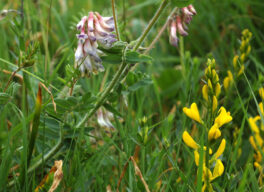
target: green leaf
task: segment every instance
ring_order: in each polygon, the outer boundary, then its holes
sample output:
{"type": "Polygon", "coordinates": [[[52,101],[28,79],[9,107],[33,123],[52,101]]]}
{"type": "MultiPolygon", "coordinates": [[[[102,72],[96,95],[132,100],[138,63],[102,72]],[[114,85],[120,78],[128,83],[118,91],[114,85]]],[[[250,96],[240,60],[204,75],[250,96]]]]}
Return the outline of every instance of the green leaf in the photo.
{"type": "Polygon", "coordinates": [[[127,63],[131,63],[144,62],[150,62],[152,61],[152,57],[151,57],[147,55],[141,54],[136,51],[128,50],[126,53],[125,58],[127,63]]]}
{"type": "Polygon", "coordinates": [[[106,55],[101,57],[102,61],[103,59],[103,64],[120,64],[122,61],[122,54],[120,53],[116,53],[112,54],[114,53],[110,53],[106,55]]]}
{"type": "Polygon", "coordinates": [[[139,81],[133,85],[129,87],[128,88],[129,91],[135,91],[139,89],[148,85],[150,85],[154,82],[149,78],[144,78],[146,79],[143,79],[139,81]]]}
{"type": "Polygon", "coordinates": [[[193,3],[195,1],[193,0],[171,0],[171,1],[174,7],[175,6],[181,8],[185,7],[193,3]]]}

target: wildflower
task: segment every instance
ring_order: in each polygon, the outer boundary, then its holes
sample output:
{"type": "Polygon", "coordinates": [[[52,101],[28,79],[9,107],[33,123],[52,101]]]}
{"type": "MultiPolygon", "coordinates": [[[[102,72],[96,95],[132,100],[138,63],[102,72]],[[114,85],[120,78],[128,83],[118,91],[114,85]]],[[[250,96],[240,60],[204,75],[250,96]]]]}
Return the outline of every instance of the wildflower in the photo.
{"type": "Polygon", "coordinates": [[[199,146],[193,139],[189,134],[187,131],[184,131],[182,136],[183,140],[187,146],[191,147],[189,148],[198,149],[199,147],[199,146]]]}
{"type": "Polygon", "coordinates": [[[112,113],[107,111],[103,108],[101,106],[97,112],[97,120],[98,124],[102,127],[107,127],[105,128],[113,129],[114,127],[110,120],[111,119],[113,118],[113,114],[112,113]]]}
{"type": "Polygon", "coordinates": [[[218,124],[214,124],[210,129],[208,133],[208,139],[210,140],[219,138],[221,136],[221,132],[219,128],[218,124]]]}
{"type": "Polygon", "coordinates": [[[102,53],[98,48],[98,44],[105,48],[110,48],[116,40],[115,35],[111,33],[114,31],[114,25],[112,17],[103,17],[98,13],[90,12],[88,16],[84,16],[81,20],[76,26],[80,33],[76,35],[78,39],[78,45],[75,54],[75,61],[78,67],[80,67],[80,71],[84,74],[88,74],[100,72],[104,71],[104,68],[100,56],[102,53]]]}
{"type": "Polygon", "coordinates": [[[175,20],[171,22],[170,33],[170,44],[176,47],[178,46],[178,42],[179,40],[176,34],[177,30],[176,22],[175,20]]]}
{"type": "Polygon", "coordinates": [[[191,5],[188,6],[180,9],[180,11],[174,14],[170,20],[169,24],[169,28],[170,44],[176,47],[178,46],[178,42],[179,40],[177,36],[177,32],[178,33],[182,36],[186,36],[188,35],[187,30],[188,29],[187,25],[191,22],[193,15],[196,15],[197,13],[193,6],[191,5]]]}
{"type": "Polygon", "coordinates": [[[216,123],[217,123],[219,127],[220,127],[225,124],[230,122],[231,120],[232,122],[232,118],[229,111],[228,113],[224,107],[221,107],[219,111],[221,113],[216,117],[215,122],[216,123]]]}
{"type": "Polygon", "coordinates": [[[213,96],[213,103],[212,107],[213,113],[217,108],[218,102],[216,96],[213,96]]]}
{"type": "Polygon", "coordinates": [[[208,85],[205,84],[202,89],[203,98],[207,101],[208,101],[208,85]]]}
{"type": "Polygon", "coordinates": [[[240,48],[240,53],[235,55],[233,59],[233,66],[235,71],[235,75],[238,77],[244,72],[245,68],[244,64],[251,51],[250,41],[252,37],[252,33],[247,29],[246,29],[242,31],[241,43],[240,48]]]}
{"type": "Polygon", "coordinates": [[[264,100],[264,88],[263,87],[259,89],[259,94],[262,100],[264,100]]]}
{"type": "Polygon", "coordinates": [[[186,108],[186,107],[183,108],[183,112],[190,118],[202,124],[202,120],[201,120],[200,116],[196,103],[192,103],[190,108],[186,108]]]}
{"type": "Polygon", "coordinates": [[[250,117],[248,120],[249,122],[249,124],[253,132],[259,134],[260,132],[258,127],[256,123],[256,121],[260,120],[260,116],[256,116],[255,118],[250,117]]]}
{"type": "Polygon", "coordinates": [[[228,73],[227,78],[226,76],[223,82],[224,87],[227,92],[228,88],[232,85],[233,81],[233,76],[231,71],[229,70],[226,72],[228,73]]]}

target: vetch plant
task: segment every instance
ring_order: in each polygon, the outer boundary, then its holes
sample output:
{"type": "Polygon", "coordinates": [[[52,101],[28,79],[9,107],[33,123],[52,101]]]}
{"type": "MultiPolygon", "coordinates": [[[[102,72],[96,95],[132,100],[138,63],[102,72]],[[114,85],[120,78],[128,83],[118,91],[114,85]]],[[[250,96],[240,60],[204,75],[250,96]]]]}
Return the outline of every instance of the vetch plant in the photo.
{"type": "Polygon", "coordinates": [[[188,7],[184,7],[176,10],[173,14],[169,20],[169,26],[170,36],[169,34],[170,40],[170,44],[176,47],[178,46],[179,38],[178,40],[177,33],[178,33],[182,36],[187,36],[188,34],[186,30],[188,30],[188,26],[187,25],[191,22],[193,15],[196,15],[197,13],[193,6],[191,5],[186,6],[188,7]]]}
{"type": "Polygon", "coordinates": [[[93,73],[101,72],[105,70],[102,64],[100,56],[104,53],[98,49],[98,44],[105,48],[111,48],[112,44],[117,41],[115,34],[111,33],[115,30],[113,17],[103,17],[98,13],[89,12],[89,16],[84,16],[81,20],[77,25],[77,29],[81,33],[77,35],[78,41],[78,46],[75,53],[75,60],[82,74],[87,74],[89,77],[93,73]]]}

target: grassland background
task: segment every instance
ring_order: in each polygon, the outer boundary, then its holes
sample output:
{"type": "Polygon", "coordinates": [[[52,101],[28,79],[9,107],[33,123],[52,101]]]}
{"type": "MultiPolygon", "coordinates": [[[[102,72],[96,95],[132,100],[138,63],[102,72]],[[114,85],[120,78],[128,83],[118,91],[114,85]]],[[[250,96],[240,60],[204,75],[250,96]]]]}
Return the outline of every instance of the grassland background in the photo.
{"type": "MultiPolygon", "coordinates": [[[[246,28],[253,32],[252,51],[249,61],[246,65],[245,72],[258,100],[257,91],[263,84],[264,42],[264,2],[260,0],[209,0],[205,1],[195,0],[194,5],[198,13],[193,19],[189,28],[189,36],[184,38],[184,58],[179,56],[179,50],[169,44],[167,31],[162,35],[150,54],[153,59],[151,64],[140,64],[136,71],[146,74],[151,83],[134,90],[131,83],[132,89],[126,93],[128,106],[124,105],[122,98],[118,97],[113,104],[114,108],[121,113],[123,122],[116,115],[113,123],[116,130],[109,136],[99,127],[94,116],[86,125],[92,127],[98,130],[92,141],[84,132],[80,132],[77,136],[73,134],[74,127],[86,111],[69,111],[59,117],[53,118],[48,115],[46,109],[42,111],[40,129],[34,156],[39,157],[53,147],[58,140],[61,126],[67,132],[69,139],[65,139],[63,148],[52,158],[26,178],[27,191],[33,191],[53,164],[55,160],[62,159],[64,163],[63,169],[64,177],[61,186],[61,191],[106,191],[108,184],[115,191],[120,174],[129,157],[133,155],[137,145],[141,147],[138,164],[150,188],[155,191],[156,183],[162,179],[162,191],[188,191],[190,185],[195,188],[195,177],[197,170],[192,157],[192,152],[182,142],[181,135],[184,129],[191,129],[192,122],[186,118],[182,111],[183,106],[188,106],[194,101],[201,104],[201,80],[208,56],[214,56],[217,62],[217,69],[222,82],[231,66],[233,57],[239,46],[239,40],[242,30],[246,28]],[[145,146],[138,140],[139,120],[145,116],[149,118],[147,125],[153,129],[148,136],[148,141],[145,146]],[[181,174],[176,170],[161,174],[171,166],[179,168],[185,175],[188,181],[176,182],[181,174]],[[170,147],[164,147],[168,142],[170,147]]],[[[35,75],[27,75],[30,86],[26,99],[20,87],[16,89],[12,99],[8,105],[1,105],[0,112],[0,191],[20,191],[19,186],[15,184],[11,189],[7,187],[9,169],[20,163],[27,136],[25,129],[26,125],[20,125],[33,113],[38,81],[37,77],[41,78],[47,85],[51,84],[58,89],[51,89],[55,98],[64,98],[64,91],[68,89],[64,82],[67,78],[66,65],[74,65],[74,53],[77,43],[75,25],[80,18],[91,10],[100,12],[104,15],[111,15],[111,1],[99,0],[80,0],[36,1],[24,0],[25,14],[25,40],[29,40],[33,35],[37,36],[40,43],[40,50],[37,54],[34,66],[26,69],[35,75]],[[22,109],[22,103],[27,99],[28,103],[28,115],[22,109]],[[7,130],[6,119],[12,123],[12,131],[7,130]],[[49,21],[51,28],[46,28],[49,21]],[[48,69],[44,70],[47,62],[48,69]]],[[[242,78],[238,83],[238,91],[234,90],[229,98],[222,91],[222,97],[226,96],[224,104],[234,117],[232,123],[225,127],[222,134],[227,140],[227,146],[224,156],[224,163],[227,168],[223,176],[215,182],[218,191],[236,191],[241,184],[243,191],[250,191],[261,190],[253,183],[258,177],[257,171],[250,172],[249,176],[255,179],[246,179],[248,173],[244,173],[245,168],[253,163],[253,150],[247,141],[251,132],[245,117],[257,115],[256,106],[246,81],[242,78]],[[241,144],[242,154],[238,159],[230,159],[234,149],[233,134],[235,127],[244,127],[241,144]],[[247,114],[243,113],[242,106],[237,94],[241,96],[244,106],[247,110],[247,114]],[[236,165],[230,173],[228,167],[233,160],[236,165]]],[[[118,17],[122,40],[129,42],[137,38],[153,15],[159,4],[158,0],[116,0],[118,17]]],[[[16,64],[19,53],[19,40],[14,28],[15,16],[11,15],[0,21],[0,69],[11,71],[17,69],[7,62],[16,64]]],[[[89,93],[97,95],[105,73],[101,73],[91,78],[83,78],[78,81],[73,96],[77,98],[89,93]]],[[[134,172],[133,164],[129,164],[126,174],[122,182],[121,188],[125,191],[144,191],[144,187],[134,172]]],[[[169,6],[150,34],[143,45],[148,46],[164,23],[171,7],[169,6]]],[[[0,0],[0,9],[19,9],[21,1],[13,0],[0,0]]],[[[107,80],[111,80],[117,68],[117,64],[104,64],[108,74],[107,80]]],[[[0,89],[4,87],[10,75],[0,72],[0,89]]],[[[48,94],[44,93],[44,103],[50,103],[48,94]]],[[[20,79],[15,79],[18,85],[20,79]]],[[[195,140],[199,140],[198,133],[195,140]]]]}

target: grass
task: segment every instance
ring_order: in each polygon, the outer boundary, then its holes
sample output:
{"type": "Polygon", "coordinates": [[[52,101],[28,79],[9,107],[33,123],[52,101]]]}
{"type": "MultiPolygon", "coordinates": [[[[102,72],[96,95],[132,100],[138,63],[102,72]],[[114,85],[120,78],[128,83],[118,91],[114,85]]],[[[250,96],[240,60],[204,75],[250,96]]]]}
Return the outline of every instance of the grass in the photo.
{"type": "MultiPolygon", "coordinates": [[[[203,185],[201,159],[199,167],[195,165],[193,150],[182,141],[182,134],[186,129],[198,144],[207,143],[206,132],[202,126],[194,122],[183,113],[183,107],[188,107],[195,101],[199,107],[201,116],[206,117],[206,108],[202,108],[203,103],[202,90],[205,79],[204,74],[207,58],[215,57],[217,71],[222,89],[218,102],[230,112],[233,118],[232,122],[220,128],[222,137],[227,141],[225,152],[221,157],[225,170],[222,176],[215,179],[212,184],[215,191],[263,191],[261,174],[254,164],[254,151],[249,142],[249,136],[254,135],[247,120],[261,112],[257,104],[262,101],[257,90],[263,86],[263,74],[264,34],[262,29],[264,25],[263,14],[264,3],[260,0],[250,1],[243,0],[203,1],[194,1],[193,5],[198,12],[189,26],[189,35],[181,39],[180,46],[176,48],[170,45],[167,29],[149,53],[150,59],[144,55],[141,59],[136,55],[125,57],[129,64],[139,63],[134,71],[130,71],[122,83],[119,79],[112,92],[107,92],[106,99],[102,102],[105,108],[113,113],[111,123],[115,126],[112,131],[98,125],[96,113],[84,122],[79,124],[102,96],[100,91],[105,91],[118,70],[122,60],[121,55],[113,58],[113,49],[108,50],[111,58],[104,57],[103,62],[106,71],[88,78],[78,78],[78,71],[74,67],[74,55],[77,45],[75,26],[82,16],[93,10],[107,16],[112,15],[111,1],[76,0],[72,1],[61,0],[57,1],[34,1],[24,0],[24,21],[19,13],[10,13],[0,21],[0,161],[0,191],[34,191],[57,160],[63,160],[63,177],[56,191],[116,191],[118,186],[120,191],[146,191],[144,180],[150,191],[200,191],[203,185]],[[228,70],[233,71],[232,60],[240,45],[241,33],[246,28],[252,32],[251,46],[252,50],[246,63],[244,74],[235,80],[235,84],[228,92],[224,91],[223,82],[228,70]],[[32,156],[28,154],[29,142],[32,136],[31,132],[37,121],[34,116],[39,82],[43,83],[51,92],[56,104],[56,112],[50,95],[42,85],[42,104],[38,128],[32,156]],[[28,65],[16,73],[5,91],[6,86],[11,75],[21,64],[28,65]],[[236,126],[239,134],[234,136],[236,126]],[[74,91],[70,97],[70,88],[74,91]],[[140,171],[135,167],[135,162],[140,171]],[[123,170],[124,174],[120,180],[123,170]]],[[[162,1],[154,0],[143,1],[137,0],[115,1],[121,40],[130,43],[140,36],[162,1]]],[[[170,12],[174,7],[169,3],[141,46],[148,47],[166,21],[170,12]]],[[[9,9],[21,10],[21,1],[1,0],[0,10],[9,9]]],[[[214,152],[220,144],[220,138],[211,145],[214,152]]]]}

